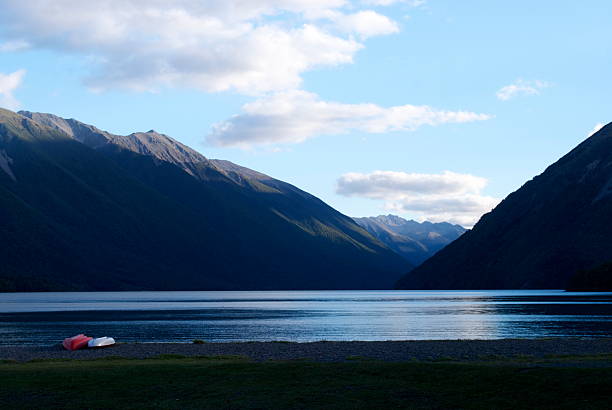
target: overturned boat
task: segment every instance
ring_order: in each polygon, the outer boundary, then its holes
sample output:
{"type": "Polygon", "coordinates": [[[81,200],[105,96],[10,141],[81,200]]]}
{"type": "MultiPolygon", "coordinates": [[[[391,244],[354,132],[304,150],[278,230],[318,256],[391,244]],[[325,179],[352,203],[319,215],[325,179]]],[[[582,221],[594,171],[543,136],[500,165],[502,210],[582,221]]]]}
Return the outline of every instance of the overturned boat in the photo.
{"type": "Polygon", "coordinates": [[[63,347],[68,350],[72,351],[84,348],[88,346],[88,342],[92,340],[92,338],[84,335],[85,334],[80,334],[75,336],[64,339],[62,343],[63,347]]]}
{"type": "Polygon", "coordinates": [[[105,337],[95,338],[88,341],[88,347],[91,348],[97,348],[110,346],[115,344],[115,340],[113,338],[104,336],[105,337]]]}

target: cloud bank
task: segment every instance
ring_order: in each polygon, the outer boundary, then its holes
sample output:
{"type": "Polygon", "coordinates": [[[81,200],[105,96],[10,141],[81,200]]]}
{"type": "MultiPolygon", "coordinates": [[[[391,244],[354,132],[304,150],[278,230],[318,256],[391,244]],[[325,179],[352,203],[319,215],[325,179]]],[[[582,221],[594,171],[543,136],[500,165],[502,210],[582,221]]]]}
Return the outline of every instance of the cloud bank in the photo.
{"type": "Polygon", "coordinates": [[[407,105],[387,107],[382,107],[375,104],[351,104],[323,101],[316,94],[299,90],[292,90],[267,96],[243,106],[243,112],[215,125],[207,140],[211,144],[219,146],[230,146],[248,148],[257,145],[264,145],[284,143],[299,143],[318,135],[336,135],[356,131],[376,134],[397,131],[413,131],[422,126],[427,125],[433,126],[448,123],[462,123],[486,120],[491,116],[465,111],[445,111],[426,106],[407,105]]]}
{"type": "Polygon", "coordinates": [[[481,193],[487,183],[487,179],[469,174],[462,174],[446,171],[440,174],[425,174],[388,171],[375,171],[369,174],[357,173],[347,173],[338,178],[336,191],[339,195],[384,200],[386,208],[392,211],[400,213],[416,213],[424,220],[435,222],[447,221],[468,227],[472,227],[482,215],[496,206],[499,200],[481,193]]]}
{"type": "Polygon", "coordinates": [[[495,94],[499,100],[506,101],[520,96],[539,95],[542,89],[550,86],[550,84],[546,82],[537,80],[531,81],[527,81],[520,79],[514,83],[503,87],[495,94]]]}
{"type": "Polygon", "coordinates": [[[0,44],[0,52],[13,52],[17,51],[24,50],[30,47],[30,46],[26,41],[20,40],[12,40],[14,41],[9,41],[1,43],[0,44]]]}
{"type": "Polygon", "coordinates": [[[418,7],[425,4],[427,0],[363,0],[363,3],[372,5],[383,6],[389,6],[397,3],[401,3],[406,4],[411,7],[418,7]]]}
{"type": "Polygon", "coordinates": [[[392,20],[385,16],[370,10],[357,12],[353,14],[345,15],[338,13],[330,15],[330,19],[334,21],[338,29],[346,33],[356,33],[359,37],[363,39],[374,36],[391,34],[399,32],[399,26],[392,20]]]}
{"type": "Polygon", "coordinates": [[[21,84],[26,71],[22,69],[9,74],[0,73],[0,107],[9,108],[7,109],[15,110],[20,107],[20,103],[16,99],[13,94],[13,93],[21,84]]]}
{"type": "MultiPolygon", "coordinates": [[[[259,97],[243,107],[243,112],[217,124],[208,137],[208,141],[219,146],[248,147],[261,144],[297,143],[319,135],[343,134],[353,131],[376,133],[414,130],[422,126],[486,120],[490,116],[466,111],[447,111],[421,105],[383,107],[373,104],[348,104],[322,101],[314,94],[300,90],[303,73],[322,67],[332,67],[351,63],[368,38],[396,33],[400,28],[396,22],[379,12],[383,6],[398,3],[411,7],[423,5],[422,0],[164,0],[102,0],[92,1],[70,0],[3,0],[0,16],[1,38],[0,51],[11,52],[26,48],[43,49],[80,56],[89,68],[85,84],[96,92],[114,88],[154,92],[169,88],[196,89],[205,92],[235,92],[259,97]]],[[[4,94],[4,100],[14,105],[10,91],[4,94]]]]}
{"type": "Polygon", "coordinates": [[[86,56],[93,69],[85,84],[94,89],[125,88],[141,91],[155,91],[164,87],[188,87],[210,92],[230,90],[250,94],[289,89],[300,87],[302,73],[316,68],[351,63],[355,53],[364,46],[358,39],[398,32],[398,25],[387,17],[371,10],[356,10],[357,5],[344,0],[156,0],[100,0],[96,1],[66,0],[4,0],[0,20],[6,42],[1,48],[8,50],[28,47],[48,49],[86,56]]]}

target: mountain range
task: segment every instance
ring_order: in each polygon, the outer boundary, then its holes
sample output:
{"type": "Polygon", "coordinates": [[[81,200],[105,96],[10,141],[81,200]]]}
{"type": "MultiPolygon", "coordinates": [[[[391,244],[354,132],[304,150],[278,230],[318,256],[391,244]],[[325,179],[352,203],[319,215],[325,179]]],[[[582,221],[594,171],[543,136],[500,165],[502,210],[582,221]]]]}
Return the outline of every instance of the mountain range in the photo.
{"type": "Polygon", "coordinates": [[[612,259],[612,124],[608,124],[549,167],[540,175],[529,181],[502,201],[492,212],[484,215],[474,227],[398,281],[397,287],[403,289],[492,289],[555,288],[592,289],[610,286],[610,263],[612,259]]]}
{"type": "Polygon", "coordinates": [[[612,289],[612,125],[607,125],[512,194],[468,231],[457,225],[411,222],[393,215],[351,219],[305,191],[264,174],[227,161],[210,159],[172,138],[153,130],[120,136],[84,123],[48,114],[0,110],[0,287],[0,291],[100,290],[363,289],[441,289],[567,288],[574,290],[612,289]]]}
{"type": "Polygon", "coordinates": [[[26,112],[17,113],[0,109],[0,243],[0,291],[82,290],[178,290],[264,289],[388,289],[412,266],[348,217],[335,210],[317,198],[289,184],[224,160],[211,160],[170,137],[152,130],[123,136],[113,134],[73,119],[65,119],[49,114],[26,112]]]}
{"type": "Polygon", "coordinates": [[[445,246],[455,240],[467,230],[463,227],[445,222],[439,223],[434,223],[426,221],[421,223],[411,220],[407,220],[395,215],[382,215],[375,217],[353,218],[357,223],[390,248],[414,265],[419,265],[445,246]]]}

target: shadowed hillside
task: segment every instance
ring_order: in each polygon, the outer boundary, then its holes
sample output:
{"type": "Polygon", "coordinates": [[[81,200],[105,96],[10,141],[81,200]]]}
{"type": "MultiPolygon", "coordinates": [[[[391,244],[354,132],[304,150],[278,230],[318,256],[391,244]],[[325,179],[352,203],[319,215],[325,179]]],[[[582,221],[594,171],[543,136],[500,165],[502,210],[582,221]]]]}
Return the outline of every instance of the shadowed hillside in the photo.
{"type": "Polygon", "coordinates": [[[65,120],[51,115],[27,113],[21,115],[0,109],[0,239],[4,245],[0,251],[3,264],[0,274],[0,290],[215,289],[336,289],[389,288],[407,267],[404,261],[348,218],[314,197],[290,185],[236,165],[208,159],[171,138],[153,131],[122,136],[113,135],[74,120],[65,120]]]}
{"type": "Polygon", "coordinates": [[[492,212],[483,216],[473,228],[400,280],[397,287],[407,289],[496,289],[519,288],[565,288],[570,278],[578,272],[612,260],[612,125],[609,124],[596,133],[500,203],[492,212]]]}

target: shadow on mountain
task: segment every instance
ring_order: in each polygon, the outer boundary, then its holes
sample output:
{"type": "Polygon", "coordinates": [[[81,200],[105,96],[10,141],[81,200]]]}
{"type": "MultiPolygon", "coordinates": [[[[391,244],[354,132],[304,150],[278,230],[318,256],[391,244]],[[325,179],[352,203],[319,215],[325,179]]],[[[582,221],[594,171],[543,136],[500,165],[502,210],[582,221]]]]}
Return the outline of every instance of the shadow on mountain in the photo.
{"type": "MultiPolygon", "coordinates": [[[[389,289],[407,267],[404,261],[348,218],[314,197],[288,184],[269,178],[267,183],[245,175],[239,184],[225,171],[202,156],[187,159],[188,171],[173,157],[170,162],[150,153],[142,154],[122,145],[98,140],[94,149],[60,129],[47,126],[6,110],[0,110],[0,152],[2,156],[0,175],[0,258],[3,264],[0,274],[0,290],[18,291],[41,290],[137,290],[288,289],[389,289]]],[[[152,146],[166,142],[159,137],[147,134],[152,146]]]]}
{"type": "Polygon", "coordinates": [[[474,227],[400,280],[396,286],[403,289],[511,289],[534,288],[564,289],[573,275],[582,270],[587,270],[612,260],[612,125],[608,124],[539,175],[508,196],[491,212],[483,216],[474,227]]]}

